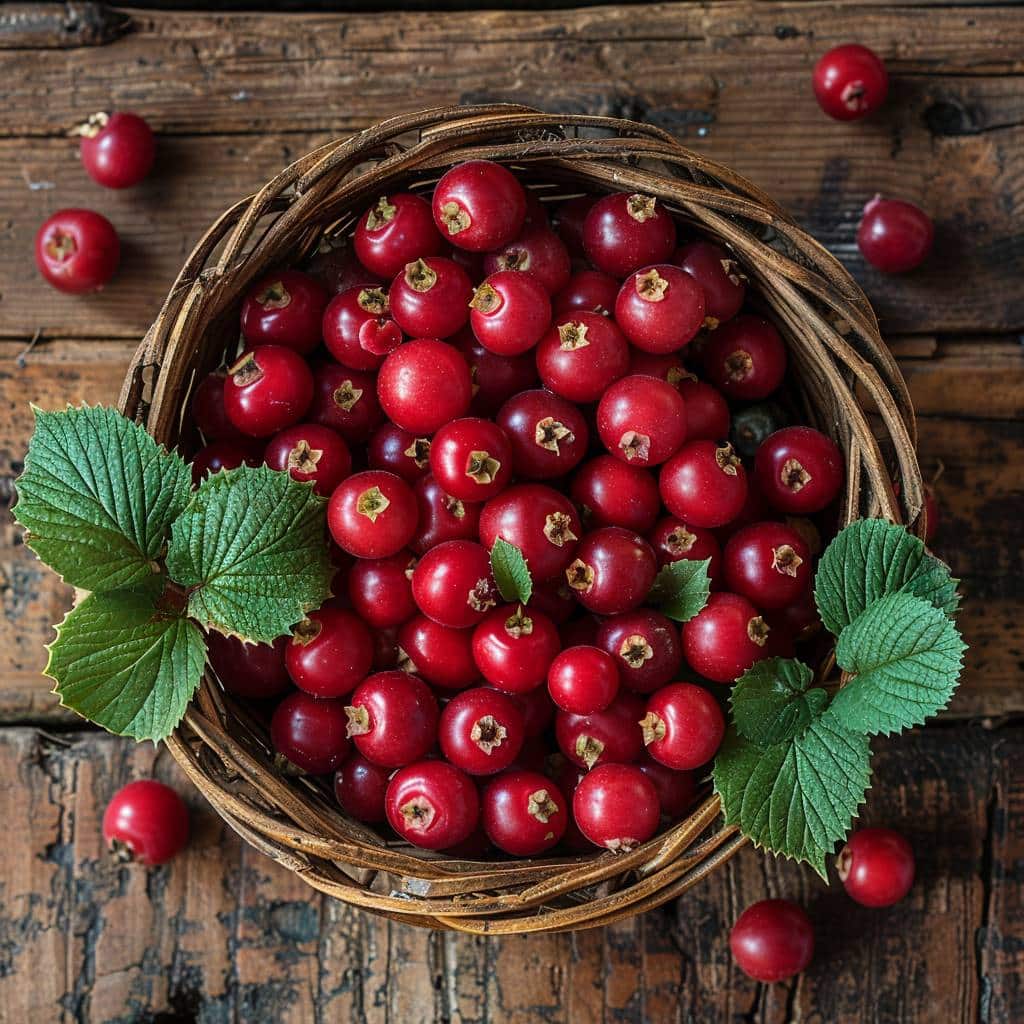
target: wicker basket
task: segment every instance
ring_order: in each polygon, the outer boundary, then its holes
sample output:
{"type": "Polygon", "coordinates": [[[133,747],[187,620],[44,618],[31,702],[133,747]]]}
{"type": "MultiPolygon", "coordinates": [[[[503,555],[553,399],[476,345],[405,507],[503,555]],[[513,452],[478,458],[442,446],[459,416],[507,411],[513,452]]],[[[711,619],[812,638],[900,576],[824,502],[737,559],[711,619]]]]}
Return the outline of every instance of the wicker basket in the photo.
{"type": "MultiPolygon", "coordinates": [[[[237,307],[250,282],[274,266],[296,264],[317,250],[323,239],[347,235],[360,211],[378,196],[399,188],[428,188],[451,164],[485,157],[511,165],[543,197],[620,190],[654,195],[697,232],[731,247],[788,343],[798,396],[806,419],[834,437],[847,458],[847,483],[842,512],[845,522],[864,515],[916,522],[924,494],[914,451],[915,425],[905,383],[878,333],[877,322],[862,291],[834,258],[749,181],[689,150],[658,129],[627,121],[585,116],[548,115],[515,105],[434,109],[397,117],[308,154],[216,220],[190,255],[127,374],[119,404],[164,444],[188,446],[192,439],[184,412],[195,381],[238,349],[237,307]],[[866,394],[870,418],[857,398],[866,394]]],[[[629,853],[505,862],[466,862],[387,841],[341,814],[330,795],[314,781],[284,777],[274,771],[264,723],[235,704],[209,676],[168,747],[197,787],[237,833],[317,888],[351,904],[413,924],[481,933],[552,932],[604,925],[661,904],[686,891],[734,853],[745,842],[735,829],[722,826],[717,798],[709,796],[683,821],[629,853]]]]}

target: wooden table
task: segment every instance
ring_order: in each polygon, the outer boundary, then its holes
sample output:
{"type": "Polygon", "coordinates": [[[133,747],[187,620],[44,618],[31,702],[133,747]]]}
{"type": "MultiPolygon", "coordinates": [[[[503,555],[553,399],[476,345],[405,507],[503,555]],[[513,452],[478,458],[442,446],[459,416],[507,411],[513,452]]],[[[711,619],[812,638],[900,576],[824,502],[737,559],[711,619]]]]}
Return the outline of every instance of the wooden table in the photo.
{"type": "Polygon", "coordinates": [[[920,882],[898,910],[867,912],[803,871],[749,851],[678,903],[606,930],[554,937],[478,938],[431,934],[376,919],[320,897],[239,842],[195,796],[194,843],[172,867],[148,872],[113,865],[103,852],[97,823],[109,794],[128,778],[154,773],[186,787],[167,754],[117,741],[59,711],[40,673],[51,624],[62,616],[70,594],[30,557],[5,516],[0,556],[5,664],[0,686],[0,1021],[494,1022],[689,1021],[1019,1021],[1024,1019],[1024,751],[1021,624],[1024,356],[1024,10],[1011,4],[721,3],[514,13],[246,14],[132,13],[128,33],[118,17],[83,4],[0,6],[0,293],[0,451],[3,495],[9,499],[30,428],[29,404],[112,401],[130,353],[202,227],[311,146],[398,110],[463,100],[514,100],[553,109],[627,115],[659,124],[767,188],[847,263],[871,296],[910,383],[920,417],[921,457],[944,511],[936,546],[965,582],[963,626],[972,647],[960,694],[938,722],[897,743],[880,743],[867,820],[903,828],[918,850],[920,882]],[[124,239],[124,271],[104,295],[80,300],[59,296],[39,281],[29,256],[35,228],[53,209],[89,205],[112,217],[124,239]],[[791,984],[760,988],[740,975],[729,959],[726,930],[742,907],[768,893],[803,901],[818,925],[819,951],[813,968],[791,984]],[[134,108],[160,131],[159,168],[146,185],[121,195],[89,183],[63,131],[97,109],[134,108]],[[860,209],[875,191],[916,200],[935,215],[939,236],[927,270],[888,279],[865,268],[852,241],[860,209]],[[850,39],[870,45],[886,59],[893,81],[887,109],[867,124],[844,126],[824,119],[810,94],[810,72],[817,54],[850,39]]]}

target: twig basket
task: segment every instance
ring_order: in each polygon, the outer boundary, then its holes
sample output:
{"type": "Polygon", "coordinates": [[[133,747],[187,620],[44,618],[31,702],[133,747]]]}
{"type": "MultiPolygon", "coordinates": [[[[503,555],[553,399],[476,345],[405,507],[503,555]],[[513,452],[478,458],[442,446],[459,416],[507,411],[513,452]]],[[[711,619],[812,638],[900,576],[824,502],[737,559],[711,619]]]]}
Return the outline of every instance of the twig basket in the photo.
{"type": "MultiPolygon", "coordinates": [[[[450,165],[482,157],[512,165],[541,198],[605,191],[639,192],[655,196],[689,228],[732,249],[787,342],[795,384],[806,419],[831,435],[846,455],[847,479],[841,514],[844,522],[868,515],[915,523],[924,499],[915,452],[915,424],[907,389],[862,291],[831,254],[805,233],[766,195],[736,173],[684,148],[662,130],[620,119],[546,114],[514,105],[435,109],[394,118],[306,155],[217,219],[189,256],[154,323],[133,358],[120,398],[121,408],[167,445],[189,447],[192,428],[185,413],[194,383],[238,349],[237,308],[250,283],[273,267],[301,263],[325,241],[348,234],[360,212],[376,197],[398,189],[428,188],[450,165]],[[858,392],[869,396],[870,417],[858,400],[858,392]]],[[[209,676],[168,747],[197,787],[237,833],[317,888],[351,904],[416,925],[481,933],[554,932],[604,925],[658,905],[683,893],[731,856],[745,841],[735,829],[721,825],[718,799],[709,795],[686,819],[629,853],[502,862],[467,862],[393,843],[343,816],[329,795],[312,781],[284,777],[274,770],[264,723],[233,702],[209,676]]]]}

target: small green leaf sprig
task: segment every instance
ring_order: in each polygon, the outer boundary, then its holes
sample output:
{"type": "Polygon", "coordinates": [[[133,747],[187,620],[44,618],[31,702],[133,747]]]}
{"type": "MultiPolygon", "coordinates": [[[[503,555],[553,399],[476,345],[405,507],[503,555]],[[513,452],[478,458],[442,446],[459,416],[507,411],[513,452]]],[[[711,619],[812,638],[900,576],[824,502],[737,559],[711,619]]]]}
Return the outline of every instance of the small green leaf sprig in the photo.
{"type": "Polygon", "coordinates": [[[205,628],[259,643],[274,641],[330,596],[331,567],[325,533],[325,501],[307,484],[265,467],[244,467],[211,475],[193,491],[190,466],[177,454],[164,449],[140,426],[110,408],[88,406],[52,413],[34,409],[35,428],[17,486],[16,521],[25,528],[25,544],[68,583],[86,592],[57,628],[46,670],[63,705],[116,734],[157,741],[168,736],[182,718],[206,666],[205,628]]]}

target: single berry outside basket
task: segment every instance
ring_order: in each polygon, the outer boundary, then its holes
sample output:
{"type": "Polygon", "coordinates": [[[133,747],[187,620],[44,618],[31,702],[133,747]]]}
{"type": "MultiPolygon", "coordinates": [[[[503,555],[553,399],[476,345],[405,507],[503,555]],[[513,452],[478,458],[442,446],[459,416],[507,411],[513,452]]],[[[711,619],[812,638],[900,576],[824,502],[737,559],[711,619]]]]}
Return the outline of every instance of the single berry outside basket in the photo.
{"type": "MultiPolygon", "coordinates": [[[[350,233],[360,212],[377,196],[399,189],[428,189],[448,167],[469,159],[490,159],[510,165],[544,199],[588,192],[628,191],[653,195],[693,230],[732,249],[787,343],[803,418],[831,435],[846,455],[847,481],[841,512],[844,523],[869,515],[918,524],[924,491],[915,453],[915,424],[907,388],[878,331],[877,321],[864,294],[833,256],[797,226],[766,194],[736,173],[685,148],[658,128],[623,120],[576,115],[548,115],[525,107],[497,105],[443,108],[398,116],[307,154],[218,218],[188,257],[157,318],[133,358],[120,398],[121,411],[145,425],[158,441],[190,451],[196,440],[186,410],[194,383],[238,349],[237,306],[252,281],[276,266],[298,264],[323,246],[350,233]]],[[[389,842],[342,815],[328,793],[309,780],[284,777],[275,770],[264,724],[234,702],[209,674],[168,747],[187,775],[230,826],[251,844],[322,891],[353,905],[412,924],[482,933],[561,931],[606,925],[679,896],[729,858],[746,840],[721,822],[718,797],[708,795],[687,818],[629,853],[501,862],[467,862],[389,842]]]]}

